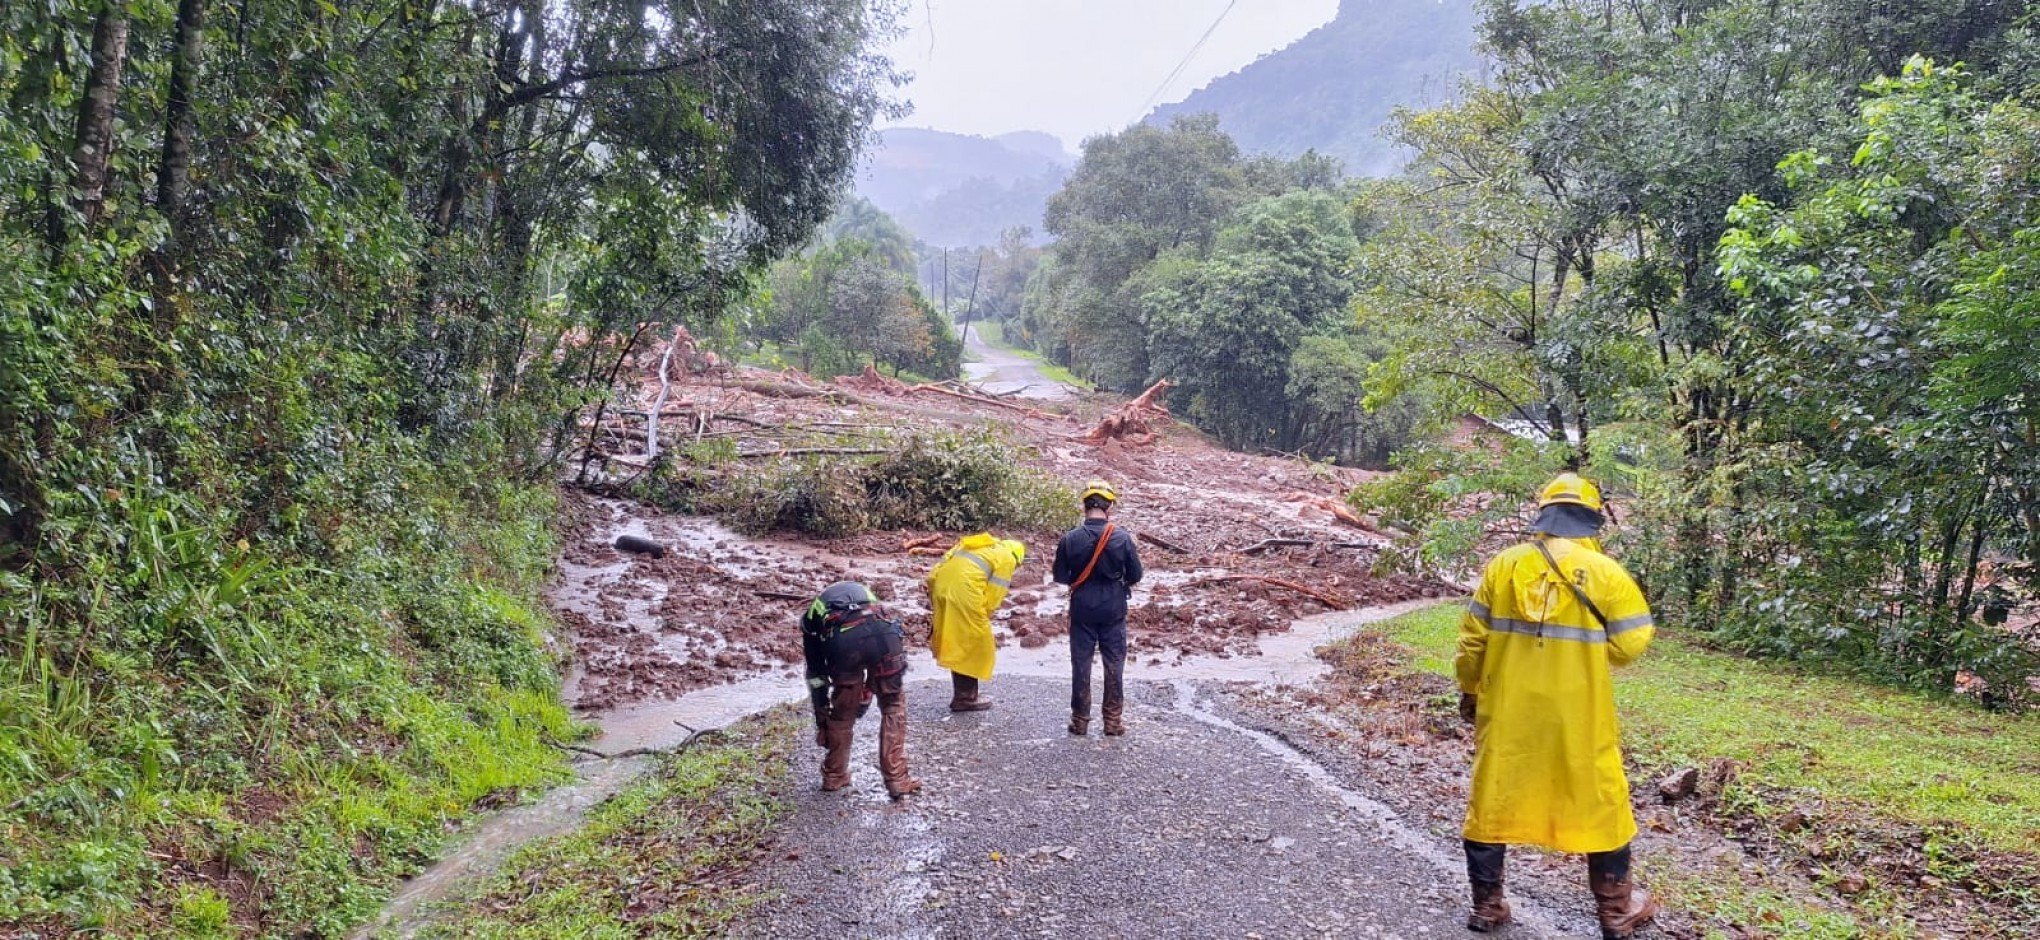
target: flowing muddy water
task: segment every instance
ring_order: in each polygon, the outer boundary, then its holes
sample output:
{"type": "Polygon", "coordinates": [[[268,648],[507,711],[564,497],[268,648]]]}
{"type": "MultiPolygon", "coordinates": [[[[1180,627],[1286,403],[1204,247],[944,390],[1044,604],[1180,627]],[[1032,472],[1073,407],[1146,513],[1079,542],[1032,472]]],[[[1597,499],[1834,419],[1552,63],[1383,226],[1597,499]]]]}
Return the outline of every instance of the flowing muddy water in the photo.
{"type": "MultiPolygon", "coordinates": [[[[706,519],[648,514],[641,506],[595,500],[566,547],[549,601],[567,628],[576,653],[562,689],[580,717],[601,729],[587,748],[611,756],[674,748],[698,731],[720,728],[806,696],[797,663],[800,599],[832,581],[851,577],[872,584],[903,619],[925,629],[927,610],[916,600],[929,559],[895,554],[853,556],[798,542],[743,538],[706,519]],[[664,560],[623,555],[609,547],[623,533],[651,538],[669,547],[664,560]]],[[[411,937],[432,922],[435,906],[496,869],[521,845],[574,830],[589,811],[653,765],[647,758],[582,760],[575,782],[474,823],[442,860],[404,886],[377,920],[356,935],[411,937]]],[[[1126,672],[1130,681],[1251,683],[1275,686],[1310,684],[1328,670],[1313,650],[1362,626],[1437,602],[1423,599],[1295,619],[1284,632],[1262,632],[1215,655],[1190,652],[1188,648],[1136,644],[1126,672]]],[[[1060,618],[1065,598],[1059,589],[1016,583],[1013,602],[997,622],[999,675],[1056,679],[1069,675],[1067,636],[1016,637],[1014,629],[1060,618]]],[[[1182,588],[1221,569],[1153,570],[1133,598],[1134,605],[1183,606],[1182,588]]],[[[910,678],[923,681],[943,676],[924,644],[912,644],[910,678]]],[[[998,695],[996,677],[985,688],[998,695]]]]}

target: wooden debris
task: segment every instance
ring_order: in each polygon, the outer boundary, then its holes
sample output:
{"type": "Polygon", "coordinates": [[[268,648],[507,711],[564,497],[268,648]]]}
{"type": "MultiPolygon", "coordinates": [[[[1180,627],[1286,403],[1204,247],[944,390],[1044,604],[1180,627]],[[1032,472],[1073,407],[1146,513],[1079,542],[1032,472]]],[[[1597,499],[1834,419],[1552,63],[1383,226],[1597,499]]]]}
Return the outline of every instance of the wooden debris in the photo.
{"type": "Polygon", "coordinates": [[[1319,544],[1316,540],[1296,538],[1268,538],[1249,546],[1234,551],[1239,554],[1254,555],[1279,547],[1315,547],[1319,544]]]}
{"type": "Polygon", "coordinates": [[[1119,440],[1135,444],[1150,444],[1158,437],[1157,426],[1173,420],[1173,416],[1165,406],[1157,403],[1158,397],[1174,385],[1171,381],[1164,379],[1156,382],[1137,397],[1105,417],[1080,439],[1088,443],[1101,444],[1111,440],[1119,440]]]}
{"type": "Polygon", "coordinates": [[[1352,602],[1338,595],[1317,590],[1295,582],[1276,578],[1251,575],[1226,575],[1190,582],[1190,586],[1195,586],[1236,582],[1247,582],[1262,583],[1296,592],[1311,598],[1333,610],[1346,610],[1352,607],[1352,602]]]}
{"type": "Polygon", "coordinates": [[[911,553],[917,549],[935,547],[940,546],[947,538],[942,535],[931,535],[907,539],[902,543],[901,551],[911,553]]]}
{"type": "Polygon", "coordinates": [[[1163,538],[1146,531],[1138,531],[1136,537],[1141,541],[1147,542],[1172,553],[1184,555],[1191,555],[1195,553],[1163,538]]]}
{"type": "Polygon", "coordinates": [[[920,385],[912,386],[910,390],[914,392],[934,392],[977,403],[995,406],[1045,420],[1052,420],[1053,416],[1038,409],[999,399],[957,390],[940,383],[925,383],[920,385]]]}

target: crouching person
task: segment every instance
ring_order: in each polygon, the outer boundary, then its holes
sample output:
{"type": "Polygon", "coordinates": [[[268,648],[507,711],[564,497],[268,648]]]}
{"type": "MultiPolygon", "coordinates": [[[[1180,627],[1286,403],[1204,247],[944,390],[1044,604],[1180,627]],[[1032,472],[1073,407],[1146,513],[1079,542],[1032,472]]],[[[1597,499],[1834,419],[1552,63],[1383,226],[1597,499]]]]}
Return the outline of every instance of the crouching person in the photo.
{"type": "Polygon", "coordinates": [[[881,715],[877,761],[889,796],[896,801],[920,789],[920,783],[909,776],[905,752],[906,722],[904,691],[905,657],[902,625],[888,615],[866,585],[846,581],[829,585],[806,611],[801,623],[807,680],[817,727],[817,743],[826,749],[822,770],[822,790],[840,790],[850,785],[849,761],[855,723],[876,697],[881,715]]]}

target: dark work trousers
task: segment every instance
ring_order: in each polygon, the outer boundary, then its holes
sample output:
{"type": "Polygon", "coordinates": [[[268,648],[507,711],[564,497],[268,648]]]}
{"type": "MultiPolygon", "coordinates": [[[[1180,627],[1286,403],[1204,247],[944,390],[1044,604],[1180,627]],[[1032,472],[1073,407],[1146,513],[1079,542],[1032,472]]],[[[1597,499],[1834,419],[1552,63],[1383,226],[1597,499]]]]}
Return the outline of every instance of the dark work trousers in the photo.
{"type": "Polygon", "coordinates": [[[1090,714],[1091,692],[1090,676],[1094,651],[1102,655],[1104,671],[1103,715],[1109,721],[1118,720],[1123,713],[1124,699],[1123,678],[1127,647],[1127,630],[1125,619],[1103,624],[1088,623],[1072,618],[1070,633],[1072,673],[1072,691],[1071,706],[1073,715],[1087,718],[1090,714]]]}
{"type": "Polygon", "coordinates": [[[850,784],[849,763],[854,724],[875,695],[881,714],[878,761],[888,792],[900,792],[911,783],[905,754],[906,716],[903,687],[904,665],[902,661],[885,663],[878,667],[840,671],[834,675],[829,716],[824,728],[823,741],[826,751],[823,766],[824,789],[838,789],[850,784]]]}
{"type": "MultiPolygon", "coordinates": [[[[1469,880],[1477,884],[1496,884],[1502,882],[1507,848],[1504,844],[1484,843],[1464,840],[1469,880]]],[[[1630,871],[1632,858],[1631,847],[1627,845],[1608,852],[1587,854],[1590,877],[1598,878],[1604,876],[1626,878],[1630,871]]]]}

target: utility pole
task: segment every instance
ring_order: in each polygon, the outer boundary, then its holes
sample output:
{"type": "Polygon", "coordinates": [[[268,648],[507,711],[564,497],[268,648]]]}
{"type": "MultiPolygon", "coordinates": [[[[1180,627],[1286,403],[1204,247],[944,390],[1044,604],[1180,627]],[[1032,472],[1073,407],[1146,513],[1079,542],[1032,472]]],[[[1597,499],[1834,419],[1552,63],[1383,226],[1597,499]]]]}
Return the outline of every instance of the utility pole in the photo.
{"type": "Polygon", "coordinates": [[[950,307],[949,282],[949,249],[944,247],[942,256],[943,300],[943,314],[954,317],[950,307]]]}
{"type": "Polygon", "coordinates": [[[970,323],[974,310],[975,296],[977,292],[979,280],[981,276],[984,259],[984,249],[981,248],[978,256],[977,263],[973,276],[973,284],[970,292],[967,309],[964,316],[961,335],[963,343],[967,346],[970,323]]]}

